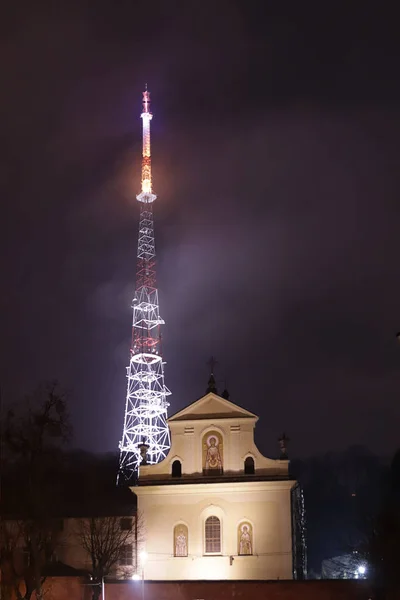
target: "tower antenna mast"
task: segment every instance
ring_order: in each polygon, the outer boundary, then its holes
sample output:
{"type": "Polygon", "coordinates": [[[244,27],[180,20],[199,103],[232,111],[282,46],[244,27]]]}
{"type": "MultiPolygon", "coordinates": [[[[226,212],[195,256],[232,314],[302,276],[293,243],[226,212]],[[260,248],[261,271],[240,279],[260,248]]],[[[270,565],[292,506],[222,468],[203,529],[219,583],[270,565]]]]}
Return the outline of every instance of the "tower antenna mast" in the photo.
{"type": "Polygon", "coordinates": [[[154,234],[153,203],[158,197],[153,193],[151,168],[150,122],[153,116],[150,110],[150,94],[146,85],[143,94],[142,122],[143,136],[141,183],[141,191],[136,197],[140,204],[140,213],[135,294],[132,305],[133,311],[132,340],[130,354],[130,362],[127,368],[127,392],[123,433],[120,445],[120,457],[119,480],[131,481],[136,478],[140,462],[144,459],[147,464],[157,463],[165,457],[170,447],[170,437],[167,422],[167,409],[169,405],[166,397],[171,393],[164,383],[164,364],[161,353],[160,334],[160,327],[165,322],[160,318],[158,294],[156,282],[156,258],[154,234]],[[142,454],[145,445],[147,455],[142,454]]]}

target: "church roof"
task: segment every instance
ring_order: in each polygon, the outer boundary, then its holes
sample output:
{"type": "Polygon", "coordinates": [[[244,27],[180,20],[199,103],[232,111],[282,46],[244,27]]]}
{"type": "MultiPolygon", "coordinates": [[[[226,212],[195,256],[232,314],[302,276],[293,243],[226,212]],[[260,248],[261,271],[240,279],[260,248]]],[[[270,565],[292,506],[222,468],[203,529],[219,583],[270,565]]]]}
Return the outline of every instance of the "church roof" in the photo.
{"type": "Polygon", "coordinates": [[[258,416],[230,401],[219,396],[214,393],[210,392],[203,397],[192,403],[180,411],[171,416],[168,420],[169,423],[179,421],[189,421],[196,420],[241,418],[258,420],[258,416]]]}

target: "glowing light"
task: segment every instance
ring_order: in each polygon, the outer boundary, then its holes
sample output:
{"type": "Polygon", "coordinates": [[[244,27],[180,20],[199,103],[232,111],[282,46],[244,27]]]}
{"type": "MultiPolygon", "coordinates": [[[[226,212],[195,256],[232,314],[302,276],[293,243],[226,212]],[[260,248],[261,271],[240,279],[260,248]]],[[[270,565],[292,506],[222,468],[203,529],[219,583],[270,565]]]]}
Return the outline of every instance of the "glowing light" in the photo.
{"type": "Polygon", "coordinates": [[[359,574],[363,575],[366,573],[366,569],[367,570],[365,565],[360,565],[357,570],[359,574]]]}
{"type": "Polygon", "coordinates": [[[146,179],[142,181],[142,192],[146,193],[150,193],[151,191],[151,182],[148,178],[146,181],[146,179]]]}
{"type": "Polygon", "coordinates": [[[148,555],[146,551],[141,551],[140,554],[140,559],[142,563],[145,563],[147,561],[148,555]]]}
{"type": "Polygon", "coordinates": [[[168,407],[167,396],[171,393],[164,383],[164,363],[162,359],[160,344],[160,327],[164,322],[159,313],[158,291],[156,286],[154,230],[152,204],[157,197],[152,190],[150,128],[151,115],[150,108],[150,94],[147,90],[143,93],[143,111],[141,115],[143,132],[141,191],[136,197],[141,206],[140,213],[135,296],[132,303],[133,309],[132,338],[130,362],[127,368],[127,389],[123,435],[120,444],[120,475],[128,481],[137,473],[142,460],[140,449],[144,442],[147,447],[146,464],[154,464],[164,459],[170,449],[170,436],[167,421],[167,411],[168,407]]]}
{"type": "Polygon", "coordinates": [[[143,134],[142,162],[141,194],[136,198],[140,201],[149,203],[155,200],[152,196],[151,158],[150,127],[150,122],[152,118],[152,115],[149,109],[150,103],[150,93],[146,90],[143,94],[143,111],[141,115],[142,120],[143,134]]]}
{"type": "Polygon", "coordinates": [[[140,575],[136,573],[134,574],[133,574],[131,578],[132,580],[136,580],[136,581],[141,579],[140,575]]]}

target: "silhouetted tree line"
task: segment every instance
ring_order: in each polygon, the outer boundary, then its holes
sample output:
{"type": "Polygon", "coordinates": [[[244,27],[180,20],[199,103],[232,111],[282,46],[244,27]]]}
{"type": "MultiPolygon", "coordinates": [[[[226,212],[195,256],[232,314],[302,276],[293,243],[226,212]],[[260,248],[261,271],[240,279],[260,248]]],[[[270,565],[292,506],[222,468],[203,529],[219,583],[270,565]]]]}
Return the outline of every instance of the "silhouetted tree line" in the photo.
{"type": "Polygon", "coordinates": [[[400,556],[400,449],[393,458],[382,488],[382,498],[378,510],[368,519],[365,534],[358,545],[357,550],[369,566],[374,591],[376,599],[400,599],[400,576],[399,572],[400,556]]]}
{"type": "MultiPolygon", "coordinates": [[[[68,445],[72,437],[72,429],[69,417],[67,397],[56,384],[46,384],[39,387],[19,404],[9,409],[4,415],[1,424],[0,453],[0,555],[2,600],[8,600],[13,592],[19,600],[29,600],[34,592],[39,600],[43,594],[43,584],[48,574],[54,567],[52,560],[57,542],[61,519],[90,517],[90,526],[99,539],[107,539],[102,550],[91,556],[96,575],[106,575],[111,563],[118,559],[118,550],[126,541],[115,516],[134,514],[135,508],[135,497],[129,489],[116,487],[117,455],[96,456],[86,452],[70,449],[68,445]],[[112,557],[104,555],[111,547],[112,553],[112,557]],[[23,548],[22,554],[15,551],[23,548]]],[[[94,597],[99,594],[95,580],[93,590],[94,597]]],[[[79,528],[84,531],[84,520],[79,528]]]]}
{"type": "Polygon", "coordinates": [[[293,460],[290,467],[293,476],[299,480],[303,488],[307,518],[308,566],[316,572],[320,572],[322,560],[342,554],[361,539],[366,526],[366,519],[377,512],[382,496],[382,492],[388,470],[387,462],[372,454],[367,448],[356,446],[341,452],[331,452],[304,460],[293,460]]]}
{"type": "Polygon", "coordinates": [[[298,479],[303,486],[306,512],[308,563],[310,572],[320,573],[322,560],[357,551],[361,562],[367,562],[375,598],[389,598],[391,593],[398,594],[397,585],[399,578],[400,540],[400,450],[392,461],[378,457],[364,447],[354,446],[343,452],[331,452],[302,461],[292,461],[291,466],[292,475],[298,479]]]}

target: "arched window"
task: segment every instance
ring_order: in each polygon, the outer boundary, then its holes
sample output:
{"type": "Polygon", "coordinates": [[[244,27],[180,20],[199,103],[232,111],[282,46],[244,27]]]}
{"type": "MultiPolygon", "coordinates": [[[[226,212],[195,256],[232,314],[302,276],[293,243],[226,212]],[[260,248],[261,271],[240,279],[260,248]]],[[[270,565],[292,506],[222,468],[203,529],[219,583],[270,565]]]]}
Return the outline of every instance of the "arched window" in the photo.
{"type": "Polygon", "coordinates": [[[253,457],[249,456],[245,459],[244,468],[245,475],[246,474],[251,475],[255,474],[255,465],[253,457]]]}
{"type": "Polygon", "coordinates": [[[188,557],[188,529],[186,525],[182,524],[179,524],[174,527],[174,557],[188,557]]]}
{"type": "Polygon", "coordinates": [[[221,526],[219,518],[215,516],[211,516],[206,519],[205,524],[205,553],[212,553],[212,554],[221,552],[221,526]]]}
{"type": "Polygon", "coordinates": [[[180,461],[179,460],[175,460],[172,464],[172,477],[181,477],[182,473],[182,466],[180,461]]]}

